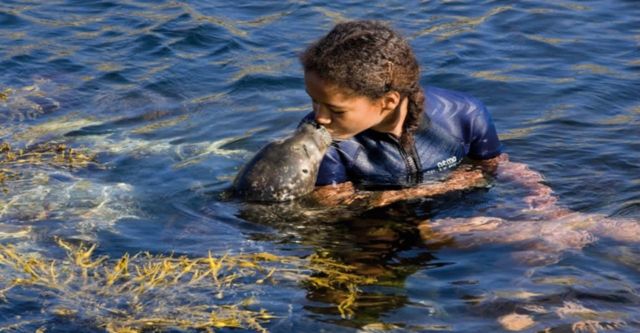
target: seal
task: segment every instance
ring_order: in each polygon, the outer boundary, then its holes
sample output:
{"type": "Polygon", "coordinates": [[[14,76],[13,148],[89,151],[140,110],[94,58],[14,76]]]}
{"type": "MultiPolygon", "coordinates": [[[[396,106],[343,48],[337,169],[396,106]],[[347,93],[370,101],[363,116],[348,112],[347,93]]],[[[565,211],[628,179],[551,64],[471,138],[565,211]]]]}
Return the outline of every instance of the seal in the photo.
{"type": "Polygon", "coordinates": [[[289,137],[269,143],[258,152],[238,173],[233,184],[233,193],[246,201],[271,202],[277,202],[288,201],[306,195],[314,190],[316,180],[320,164],[324,155],[331,144],[331,137],[325,128],[315,123],[309,122],[303,124],[289,137]]]}

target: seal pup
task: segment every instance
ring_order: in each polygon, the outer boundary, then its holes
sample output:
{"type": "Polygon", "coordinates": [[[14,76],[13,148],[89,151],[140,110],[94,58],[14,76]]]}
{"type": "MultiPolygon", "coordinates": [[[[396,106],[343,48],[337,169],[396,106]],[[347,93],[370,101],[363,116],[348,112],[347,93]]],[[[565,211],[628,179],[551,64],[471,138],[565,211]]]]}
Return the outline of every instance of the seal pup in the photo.
{"type": "Polygon", "coordinates": [[[271,202],[279,202],[292,200],[310,193],[314,190],[317,175],[321,161],[332,141],[331,137],[325,128],[315,123],[309,122],[302,124],[292,135],[286,138],[269,143],[258,152],[238,173],[233,184],[233,193],[246,201],[271,202]]]}

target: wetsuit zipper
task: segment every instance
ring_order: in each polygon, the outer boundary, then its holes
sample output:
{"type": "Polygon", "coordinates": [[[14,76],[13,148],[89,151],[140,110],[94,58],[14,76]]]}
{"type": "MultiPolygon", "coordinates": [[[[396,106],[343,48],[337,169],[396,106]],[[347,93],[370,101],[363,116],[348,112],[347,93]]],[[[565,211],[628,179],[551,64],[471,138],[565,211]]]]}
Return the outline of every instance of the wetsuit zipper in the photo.
{"type": "Polygon", "coordinates": [[[404,148],[397,138],[389,134],[389,136],[395,144],[403,159],[407,168],[407,185],[411,185],[410,186],[418,184],[422,182],[422,174],[419,170],[419,164],[416,150],[414,145],[408,153],[404,148]]]}
{"type": "Polygon", "coordinates": [[[415,177],[415,185],[419,184],[423,182],[423,175],[421,171],[421,164],[415,147],[415,143],[414,143],[411,148],[407,155],[410,160],[412,164],[414,169],[413,170],[415,177]]]}

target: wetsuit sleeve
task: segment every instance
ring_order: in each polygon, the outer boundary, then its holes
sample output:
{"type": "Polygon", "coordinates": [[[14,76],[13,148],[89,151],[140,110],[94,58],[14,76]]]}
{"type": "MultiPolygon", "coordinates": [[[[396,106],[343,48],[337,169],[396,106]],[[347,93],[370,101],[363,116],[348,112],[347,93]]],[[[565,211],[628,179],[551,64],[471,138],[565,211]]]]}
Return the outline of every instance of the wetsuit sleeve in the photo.
{"type": "Polygon", "coordinates": [[[316,182],[316,186],[320,186],[343,183],[348,181],[347,172],[336,147],[332,145],[325,155],[321,163],[316,182]]]}
{"type": "Polygon", "coordinates": [[[498,137],[494,123],[487,109],[481,102],[476,100],[476,107],[477,109],[471,122],[471,135],[470,137],[468,157],[481,160],[493,158],[500,154],[502,150],[502,146],[498,137]]]}

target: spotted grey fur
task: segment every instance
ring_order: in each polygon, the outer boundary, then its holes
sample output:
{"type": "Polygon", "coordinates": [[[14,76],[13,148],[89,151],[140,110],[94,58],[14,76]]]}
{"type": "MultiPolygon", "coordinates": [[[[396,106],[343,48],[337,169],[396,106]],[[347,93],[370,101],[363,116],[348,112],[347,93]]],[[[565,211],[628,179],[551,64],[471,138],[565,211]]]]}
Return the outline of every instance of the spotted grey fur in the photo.
{"type": "Polygon", "coordinates": [[[314,188],[320,163],[331,142],[331,137],[324,127],[311,123],[304,123],[292,135],[284,139],[272,142],[264,147],[240,170],[234,182],[234,193],[245,200],[265,202],[278,202],[291,200],[310,193],[314,188]]]}

